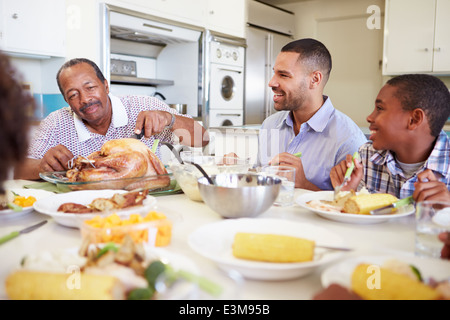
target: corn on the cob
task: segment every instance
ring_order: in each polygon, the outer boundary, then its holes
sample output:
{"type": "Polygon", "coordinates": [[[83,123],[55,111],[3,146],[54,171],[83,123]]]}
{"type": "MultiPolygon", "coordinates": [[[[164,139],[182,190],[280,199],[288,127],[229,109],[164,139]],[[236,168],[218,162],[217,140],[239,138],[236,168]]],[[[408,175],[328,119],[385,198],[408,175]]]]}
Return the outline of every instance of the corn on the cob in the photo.
{"type": "Polygon", "coordinates": [[[390,194],[380,193],[376,194],[362,194],[356,195],[350,198],[346,201],[344,205],[343,212],[347,213],[364,214],[369,214],[371,210],[377,209],[391,204],[399,200],[398,198],[390,194]]]}
{"type": "Polygon", "coordinates": [[[249,233],[239,232],[235,235],[232,248],[233,250],[233,255],[238,258],[261,261],[272,262],[300,262],[313,260],[315,246],[315,242],[310,240],[290,236],[269,234],[249,233]]]}
{"type": "Polygon", "coordinates": [[[125,290],[120,281],[116,278],[111,276],[80,273],[78,274],[72,274],[41,272],[27,271],[17,271],[9,275],[5,282],[6,292],[9,298],[13,300],[96,300],[125,299],[125,290]]]}
{"type": "Polygon", "coordinates": [[[367,264],[360,264],[355,269],[352,275],[351,282],[351,288],[360,297],[367,300],[433,300],[441,298],[439,292],[423,283],[412,279],[405,275],[393,272],[384,268],[373,268],[373,265],[367,264]]]}

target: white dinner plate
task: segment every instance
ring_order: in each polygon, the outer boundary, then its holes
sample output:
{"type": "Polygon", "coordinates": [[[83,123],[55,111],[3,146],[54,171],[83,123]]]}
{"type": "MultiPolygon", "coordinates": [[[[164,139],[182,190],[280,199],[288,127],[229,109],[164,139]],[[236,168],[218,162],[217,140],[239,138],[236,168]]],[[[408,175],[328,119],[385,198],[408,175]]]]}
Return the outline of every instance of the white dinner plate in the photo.
{"type": "MultiPolygon", "coordinates": [[[[69,248],[56,251],[47,251],[33,252],[26,256],[21,265],[16,267],[18,270],[22,269],[35,271],[46,272],[65,273],[69,270],[73,270],[74,266],[82,267],[86,262],[86,258],[78,255],[79,248],[69,248]]],[[[154,260],[158,260],[170,266],[173,270],[177,271],[184,270],[196,276],[200,275],[198,267],[193,260],[186,256],[178,253],[171,252],[164,248],[149,247],[145,247],[146,253],[146,258],[149,262],[154,260]]],[[[162,282],[157,286],[160,291],[158,299],[168,300],[173,299],[177,300],[184,299],[197,299],[201,296],[201,292],[195,282],[181,282],[181,284],[176,283],[175,286],[170,287],[166,286],[162,282]]],[[[7,299],[6,294],[0,290],[0,299],[7,299]]],[[[126,276],[126,273],[120,273],[114,275],[126,276]]]]}
{"type": "Polygon", "coordinates": [[[120,210],[108,211],[92,213],[79,213],[81,214],[58,212],[57,210],[61,204],[70,202],[85,205],[89,205],[95,198],[109,198],[118,193],[126,193],[129,191],[123,190],[83,190],[54,195],[44,200],[39,200],[34,203],[34,209],[37,211],[50,216],[58,223],[64,226],[78,228],[84,220],[88,220],[99,215],[107,215],[115,213],[122,217],[135,213],[143,213],[152,209],[156,204],[156,198],[152,196],[148,195],[144,201],[142,206],[135,206],[120,210]]]}
{"type": "Polygon", "coordinates": [[[224,220],[203,226],[191,233],[188,240],[191,248],[203,256],[212,260],[223,270],[228,271],[234,270],[241,274],[244,278],[262,280],[285,280],[300,277],[308,274],[318,267],[330,262],[344,254],[343,252],[326,250],[318,248],[315,249],[315,253],[314,260],[309,262],[287,263],[280,263],[262,262],[240,259],[233,256],[232,251],[232,244],[234,239],[234,235],[238,232],[245,232],[287,235],[314,240],[317,245],[340,246],[345,246],[341,237],[323,228],[314,225],[278,219],[262,219],[240,218],[242,219],[224,220]]]}
{"type": "Polygon", "coordinates": [[[415,208],[413,204],[402,207],[399,208],[397,213],[388,215],[371,215],[353,214],[337,212],[325,211],[311,207],[306,203],[312,200],[321,200],[332,201],[334,196],[334,191],[318,191],[316,192],[306,193],[301,195],[296,199],[296,203],[302,207],[306,209],[310,210],[314,212],[320,216],[328,219],[340,222],[356,224],[372,224],[384,222],[393,219],[407,216],[415,212],[415,208]]]}
{"type": "Polygon", "coordinates": [[[420,272],[423,279],[433,278],[434,280],[438,281],[446,279],[450,276],[450,261],[440,259],[419,257],[409,254],[388,254],[378,253],[380,254],[367,255],[351,257],[329,267],[322,272],[321,279],[322,286],[325,288],[334,283],[339,284],[347,288],[351,288],[351,275],[358,264],[367,263],[382,266],[387,261],[393,259],[401,261],[415,266],[420,272]]]}
{"type": "MultiPolygon", "coordinates": [[[[15,193],[21,196],[26,196],[24,197],[32,196],[36,198],[36,202],[42,199],[47,198],[54,195],[54,193],[48,191],[36,189],[13,188],[7,190],[13,191],[15,193]]],[[[0,219],[7,219],[20,217],[31,212],[33,209],[33,205],[28,207],[24,207],[21,211],[15,211],[11,209],[0,210],[0,219]]]]}

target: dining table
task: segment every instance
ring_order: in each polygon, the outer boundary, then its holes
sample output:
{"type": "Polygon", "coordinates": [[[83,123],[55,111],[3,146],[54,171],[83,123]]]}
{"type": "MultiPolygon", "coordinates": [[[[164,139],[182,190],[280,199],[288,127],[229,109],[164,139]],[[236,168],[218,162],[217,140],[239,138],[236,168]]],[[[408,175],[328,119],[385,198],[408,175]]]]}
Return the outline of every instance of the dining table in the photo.
{"type": "MultiPolygon", "coordinates": [[[[368,224],[346,223],[325,218],[295,203],[290,206],[280,207],[273,205],[266,211],[250,219],[274,219],[320,227],[340,236],[343,241],[342,245],[353,249],[348,252],[344,252],[336,259],[318,267],[307,274],[289,279],[274,280],[246,278],[238,275],[238,279],[222,268],[214,261],[192,249],[188,240],[192,233],[204,226],[226,220],[207,206],[204,202],[191,200],[183,193],[156,196],[155,210],[174,218],[171,242],[163,250],[185,257],[193,263],[202,276],[225,287],[227,293],[217,299],[237,300],[310,300],[323,289],[322,274],[327,268],[346,259],[363,255],[384,254],[402,257],[414,257],[415,243],[415,218],[414,214],[378,223],[368,224]]],[[[1,262],[0,267],[0,299],[8,299],[5,289],[5,281],[9,274],[19,267],[22,259],[29,254],[42,251],[54,251],[80,247],[82,240],[80,230],[59,224],[49,216],[33,210],[29,213],[16,218],[0,218],[0,236],[25,228],[44,220],[48,221],[45,225],[29,233],[23,234],[0,245],[1,262]]],[[[5,185],[17,188],[29,185],[31,181],[21,180],[9,180],[5,185]]],[[[312,191],[295,188],[295,198],[312,191]]],[[[429,264],[442,259],[427,259],[429,264]]]]}

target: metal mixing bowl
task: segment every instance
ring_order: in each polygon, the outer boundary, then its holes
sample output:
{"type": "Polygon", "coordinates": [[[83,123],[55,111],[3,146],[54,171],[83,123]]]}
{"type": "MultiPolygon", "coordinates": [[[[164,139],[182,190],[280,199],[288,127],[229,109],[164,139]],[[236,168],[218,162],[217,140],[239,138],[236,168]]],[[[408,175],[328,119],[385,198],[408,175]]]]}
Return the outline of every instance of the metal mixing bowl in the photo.
{"type": "MultiPolygon", "coordinates": [[[[250,158],[238,158],[215,156],[208,156],[204,155],[194,156],[187,156],[188,152],[182,152],[180,157],[184,160],[188,160],[200,164],[209,176],[224,173],[247,173],[251,166],[250,158]]],[[[192,200],[201,202],[203,200],[199,191],[197,180],[204,175],[193,165],[186,162],[183,165],[174,161],[169,164],[169,166],[178,184],[181,188],[186,196],[192,200]]]]}
{"type": "Polygon", "coordinates": [[[231,173],[225,173],[210,176],[215,185],[210,185],[205,177],[199,178],[198,183],[199,190],[204,202],[213,210],[220,214],[223,218],[230,218],[253,217],[265,212],[273,204],[279,193],[281,184],[281,180],[275,177],[262,175],[254,173],[235,174],[231,173]]]}

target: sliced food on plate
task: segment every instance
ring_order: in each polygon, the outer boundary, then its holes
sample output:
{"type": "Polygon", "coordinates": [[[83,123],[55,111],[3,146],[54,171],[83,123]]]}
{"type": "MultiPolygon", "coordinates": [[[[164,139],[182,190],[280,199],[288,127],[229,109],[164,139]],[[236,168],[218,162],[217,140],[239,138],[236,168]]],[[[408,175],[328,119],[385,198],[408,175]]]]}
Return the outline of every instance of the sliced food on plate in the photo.
{"type": "Polygon", "coordinates": [[[111,197],[102,197],[96,198],[90,203],[86,205],[84,204],[69,202],[64,203],[59,206],[57,211],[61,212],[70,213],[93,213],[106,211],[117,210],[128,208],[136,206],[142,206],[144,201],[148,195],[148,190],[139,190],[123,193],[116,193],[111,197]]]}
{"type": "Polygon", "coordinates": [[[296,199],[296,203],[302,207],[311,211],[322,217],[332,220],[340,222],[358,224],[370,224],[384,222],[392,219],[404,217],[414,213],[415,209],[412,197],[408,197],[400,200],[393,195],[385,193],[369,193],[365,188],[358,192],[352,191],[341,191],[335,199],[333,191],[320,191],[303,193],[296,199]]]}
{"type": "Polygon", "coordinates": [[[305,203],[312,208],[324,210],[324,211],[337,212],[353,214],[370,214],[370,211],[384,207],[392,204],[399,200],[398,198],[390,194],[384,193],[377,193],[373,194],[369,193],[365,190],[357,193],[352,190],[351,191],[345,192],[341,191],[336,199],[328,200],[312,200],[305,203]]]}
{"type": "Polygon", "coordinates": [[[44,200],[39,200],[34,203],[34,209],[39,212],[53,217],[57,223],[65,226],[79,228],[82,222],[85,220],[91,219],[98,215],[103,216],[115,213],[122,217],[132,214],[146,214],[152,210],[157,202],[155,197],[149,195],[147,190],[138,190],[128,192],[124,190],[118,190],[114,189],[110,190],[105,189],[103,190],[86,190],[76,191],[54,195],[44,200]]]}

